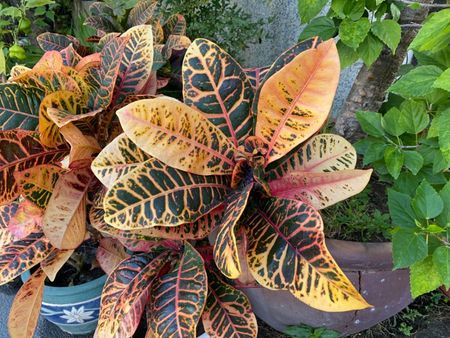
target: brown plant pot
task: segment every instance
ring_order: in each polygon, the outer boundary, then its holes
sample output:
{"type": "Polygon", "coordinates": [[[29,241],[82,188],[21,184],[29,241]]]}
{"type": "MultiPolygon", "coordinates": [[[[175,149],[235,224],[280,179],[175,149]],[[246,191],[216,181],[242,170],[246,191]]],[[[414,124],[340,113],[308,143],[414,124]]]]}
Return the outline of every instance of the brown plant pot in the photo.
{"type": "Polygon", "coordinates": [[[326,243],[329,250],[343,271],[362,295],[374,307],[364,310],[334,313],[329,313],[314,309],[301,302],[287,291],[275,291],[262,288],[246,288],[242,289],[248,296],[256,315],[277,330],[282,331],[289,325],[297,325],[304,324],[314,327],[326,327],[340,332],[344,335],[360,332],[396,314],[412,302],[410,291],[409,276],[409,271],[405,269],[392,271],[392,249],[390,243],[363,243],[328,239],[326,243]]]}

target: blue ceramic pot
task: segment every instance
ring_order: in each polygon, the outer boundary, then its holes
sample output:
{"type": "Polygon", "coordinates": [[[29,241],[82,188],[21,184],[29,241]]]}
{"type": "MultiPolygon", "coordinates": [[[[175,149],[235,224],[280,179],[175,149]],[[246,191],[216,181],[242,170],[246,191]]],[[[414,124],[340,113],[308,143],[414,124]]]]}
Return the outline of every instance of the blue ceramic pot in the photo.
{"type": "MultiPolygon", "coordinates": [[[[107,278],[105,274],[104,276],[84,284],[67,287],[59,287],[45,286],[44,290],[41,314],[44,318],[58,326],[62,330],[71,334],[87,334],[93,332],[96,328],[99,314],[101,293],[107,278]]],[[[21,277],[24,282],[30,277],[30,273],[26,272],[21,277]]]]}

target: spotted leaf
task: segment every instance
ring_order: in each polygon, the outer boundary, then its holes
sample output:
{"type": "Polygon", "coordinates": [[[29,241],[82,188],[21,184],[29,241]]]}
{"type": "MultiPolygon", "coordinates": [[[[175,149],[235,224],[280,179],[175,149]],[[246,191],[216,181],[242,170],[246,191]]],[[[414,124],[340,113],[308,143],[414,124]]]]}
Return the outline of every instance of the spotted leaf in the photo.
{"type": "Polygon", "coordinates": [[[234,165],[234,149],[233,145],[220,130],[216,129],[201,113],[172,98],[166,97],[160,97],[153,99],[136,101],[119,110],[117,114],[126,135],[139,147],[147,153],[168,165],[175,168],[199,175],[230,174],[234,165]]]}
{"type": "Polygon", "coordinates": [[[127,37],[116,37],[108,42],[103,48],[101,52],[101,61],[100,70],[98,75],[99,81],[99,88],[89,95],[88,105],[91,110],[95,110],[107,107],[111,102],[112,97],[121,62],[123,57],[127,42],[129,38],[127,37]]]}
{"type": "Polygon", "coordinates": [[[207,176],[191,174],[168,166],[155,159],[150,159],[127,175],[116,181],[107,194],[104,202],[105,214],[105,219],[107,223],[119,229],[126,230],[141,229],[156,226],[174,226],[195,221],[221,204],[229,190],[230,181],[229,176],[221,175],[213,175],[207,176]]]}
{"type": "Polygon", "coordinates": [[[2,206],[0,206],[0,251],[4,247],[12,243],[15,239],[14,237],[8,229],[8,225],[11,219],[17,211],[18,206],[18,202],[15,201],[10,204],[2,206]]]}
{"type": "Polygon", "coordinates": [[[44,53],[44,54],[33,67],[32,69],[35,73],[37,72],[50,70],[53,71],[64,72],[65,69],[63,69],[64,64],[63,62],[63,58],[60,52],[56,51],[49,51],[44,53]]]}
{"type": "Polygon", "coordinates": [[[38,88],[27,88],[21,85],[12,83],[8,83],[4,84],[0,84],[0,130],[8,130],[18,128],[29,130],[35,130],[38,125],[38,115],[40,103],[44,97],[44,92],[38,88]]]}
{"type": "Polygon", "coordinates": [[[316,173],[329,172],[355,169],[357,158],[356,152],[352,145],[341,136],[330,134],[320,134],[313,137],[304,144],[299,147],[296,151],[288,156],[280,163],[275,163],[275,168],[268,170],[267,175],[269,180],[280,178],[292,172],[305,172],[316,173]]]}
{"type": "Polygon", "coordinates": [[[128,26],[132,27],[134,26],[143,25],[151,23],[151,21],[156,19],[156,12],[158,4],[156,1],[150,0],[139,0],[137,4],[130,10],[128,17],[128,26]]]}
{"type": "Polygon", "coordinates": [[[63,61],[64,66],[74,67],[77,65],[82,58],[74,48],[72,44],[60,51],[63,61]]]}
{"type": "Polygon", "coordinates": [[[125,46],[124,53],[121,61],[114,91],[114,96],[113,100],[115,104],[120,104],[129,94],[140,94],[152,70],[153,56],[153,41],[152,26],[148,25],[142,25],[138,26],[134,26],[121,35],[127,38],[127,42],[125,46]]]}
{"type": "Polygon", "coordinates": [[[267,162],[271,162],[283,156],[296,146],[309,138],[323,125],[327,118],[330,110],[339,78],[339,58],[334,41],[332,39],[318,45],[317,48],[312,48],[301,53],[277,72],[266,80],[261,88],[257,104],[257,112],[256,135],[265,141],[268,145],[267,162]]]}
{"type": "Polygon", "coordinates": [[[55,147],[64,143],[64,139],[60,133],[59,128],[48,114],[48,109],[62,110],[74,115],[83,114],[84,104],[81,97],[70,91],[61,90],[52,93],[46,96],[42,101],[39,108],[39,125],[40,139],[43,144],[49,147],[55,147]]]}
{"type": "Polygon", "coordinates": [[[17,209],[15,213],[11,218],[8,224],[8,229],[11,234],[17,239],[22,239],[34,232],[40,232],[41,230],[43,215],[43,210],[30,201],[25,199],[25,200],[20,201],[17,209]]]}
{"type": "Polygon", "coordinates": [[[135,145],[125,134],[122,134],[117,137],[103,149],[93,162],[91,168],[96,176],[106,187],[110,188],[116,180],[124,176],[136,168],[144,162],[150,159],[150,156],[148,155],[135,145]]]}
{"type": "Polygon", "coordinates": [[[365,188],[369,181],[372,172],[371,168],[370,170],[345,170],[337,172],[324,172],[318,173],[312,172],[291,172],[278,179],[269,182],[270,189],[273,196],[289,199],[299,200],[309,204],[317,209],[322,209],[339,202],[359,193],[365,188]]]}
{"type": "Polygon", "coordinates": [[[47,32],[40,34],[37,38],[37,42],[43,51],[61,51],[66,48],[71,44],[76,48],[79,46],[79,41],[75,38],[69,35],[65,35],[54,33],[47,32]]]}
{"type": "Polygon", "coordinates": [[[68,148],[64,145],[57,148],[47,148],[37,139],[35,134],[31,132],[16,129],[14,130],[0,132],[0,205],[8,204],[19,196],[19,186],[14,176],[14,173],[36,166],[43,164],[49,164],[59,162],[68,152],[68,148]]]}
{"type": "Polygon", "coordinates": [[[26,72],[11,80],[15,82],[15,83],[22,84],[26,86],[36,87],[42,90],[47,94],[53,93],[53,92],[61,90],[65,90],[70,91],[78,95],[82,95],[82,91],[80,88],[81,79],[77,77],[76,73],[69,75],[59,70],[54,70],[50,68],[45,67],[44,69],[37,71],[33,71],[26,72]]]}
{"type": "Polygon", "coordinates": [[[43,227],[44,232],[53,245],[60,249],[75,249],[83,242],[86,230],[86,193],[93,178],[93,176],[89,168],[80,168],[61,174],[54,188],[52,196],[51,196],[44,214],[43,227]]]}
{"type": "Polygon", "coordinates": [[[53,282],[55,279],[57,274],[63,266],[69,259],[75,250],[54,250],[45,260],[41,262],[40,266],[45,273],[49,280],[53,282]]]}
{"type": "Polygon", "coordinates": [[[96,258],[100,265],[103,270],[106,274],[110,275],[119,264],[124,260],[130,257],[130,255],[126,253],[124,246],[116,239],[112,238],[102,238],[99,243],[96,254],[96,258]]]}
{"type": "Polygon", "coordinates": [[[197,251],[187,242],[185,242],[184,251],[182,256],[173,268],[166,274],[157,279],[153,288],[148,314],[148,325],[153,333],[153,337],[170,338],[187,338],[196,336],[196,327],[199,320],[205,304],[207,295],[207,277],[204,265],[203,260],[197,251]]]}
{"type": "Polygon", "coordinates": [[[312,307],[323,311],[336,312],[363,309],[369,306],[336,264],[326,247],[323,231],[323,222],[318,212],[307,204],[297,201],[271,198],[262,202],[252,215],[245,221],[248,226],[248,243],[247,260],[251,272],[258,283],[267,288],[276,290],[287,289],[297,298],[312,307]]]}
{"type": "Polygon", "coordinates": [[[204,113],[206,117],[228,137],[232,140],[233,144],[237,147],[252,131],[253,120],[250,113],[251,104],[253,99],[253,91],[250,83],[245,73],[235,60],[218,46],[210,41],[203,39],[196,39],[187,50],[183,65],[183,97],[186,104],[204,113]]]}
{"type": "Polygon", "coordinates": [[[43,296],[44,284],[46,277],[45,273],[39,268],[22,286],[17,293],[11,306],[8,322],[8,330],[11,338],[29,337],[33,337],[38,322],[43,296]]]}
{"type": "Polygon", "coordinates": [[[149,254],[136,254],[129,258],[121,262],[119,266],[111,273],[107,280],[102,293],[100,313],[96,334],[97,338],[127,337],[131,337],[136,329],[138,325],[146,303],[149,296],[149,290],[160,270],[167,261],[168,255],[167,251],[156,256],[149,254]]]}
{"type": "Polygon", "coordinates": [[[240,191],[239,190],[229,196],[228,200],[230,201],[226,207],[222,222],[219,227],[219,231],[215,242],[214,251],[214,260],[217,266],[226,277],[233,279],[239,278],[241,272],[241,268],[239,260],[238,249],[235,232],[235,227],[245,208],[253,186],[253,184],[249,184],[240,191]]]}
{"type": "Polygon", "coordinates": [[[243,292],[222,281],[218,274],[212,271],[208,271],[208,294],[204,312],[203,311],[202,320],[205,330],[211,337],[224,338],[257,338],[258,327],[255,315],[252,311],[249,300],[243,292]]]}
{"type": "Polygon", "coordinates": [[[253,68],[250,68],[244,69],[245,73],[251,84],[253,89],[255,90],[259,88],[264,78],[268,71],[269,71],[270,67],[257,67],[253,68]]]}
{"type": "Polygon", "coordinates": [[[0,285],[6,284],[23,273],[27,271],[48,257],[54,248],[51,245],[49,241],[45,238],[43,233],[39,232],[37,233],[33,233],[23,239],[18,240],[0,249],[0,285]]]}
{"type": "Polygon", "coordinates": [[[160,238],[172,240],[195,240],[202,239],[208,236],[213,228],[215,228],[220,222],[223,216],[223,206],[220,206],[214,209],[194,222],[182,224],[178,226],[171,227],[163,226],[158,226],[145,229],[125,230],[121,230],[111,226],[104,219],[104,214],[103,203],[97,201],[91,209],[89,215],[91,223],[97,230],[103,233],[119,239],[144,240],[152,240],[155,238],[160,238]]]}
{"type": "Polygon", "coordinates": [[[166,36],[173,35],[179,35],[181,36],[186,35],[186,27],[187,29],[186,19],[180,14],[175,14],[170,17],[164,25],[164,29],[165,33],[166,36]]]}

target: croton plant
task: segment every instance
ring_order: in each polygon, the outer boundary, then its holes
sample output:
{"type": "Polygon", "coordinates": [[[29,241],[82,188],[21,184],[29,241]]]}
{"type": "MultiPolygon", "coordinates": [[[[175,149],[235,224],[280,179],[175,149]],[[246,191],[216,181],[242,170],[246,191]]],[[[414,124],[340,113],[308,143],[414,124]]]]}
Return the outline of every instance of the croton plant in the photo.
{"type": "Polygon", "coordinates": [[[7,83],[0,85],[0,284],[5,284],[30,269],[34,269],[31,277],[19,291],[12,306],[9,322],[10,337],[31,337],[37,323],[45,278],[53,280],[60,269],[76,249],[88,238],[98,242],[101,237],[98,231],[87,225],[87,217],[91,204],[101,192],[101,185],[91,170],[91,162],[104,146],[122,131],[114,114],[117,109],[131,102],[149,96],[140,94],[152,73],[153,53],[153,35],[151,25],[141,25],[109,40],[100,52],[81,57],[76,51],[73,43],[61,49],[61,36],[48,34],[39,41],[48,50],[32,69],[20,66],[15,66],[7,83]]]}
{"type": "Polygon", "coordinates": [[[194,337],[200,318],[207,333],[214,337],[257,337],[257,324],[246,296],[232,285],[240,285],[251,276],[262,286],[274,290],[287,290],[300,300],[313,307],[325,311],[348,311],[370,307],[333,260],[325,244],[322,219],[318,210],[338,202],[361,191],[368,182],[372,170],[356,170],[356,152],[344,138],[330,134],[317,134],[327,120],[339,78],[339,58],[333,39],[324,42],[308,41],[287,51],[268,69],[246,71],[220,47],[205,39],[197,39],[188,48],[182,67],[184,102],[163,96],[135,101],[116,111],[123,132],[101,151],[92,164],[92,170],[105,187],[103,196],[96,200],[90,212],[91,222],[101,233],[117,238],[105,241],[99,260],[109,273],[102,297],[97,337],[127,337],[132,335],[145,309],[148,326],[148,337],[194,337]],[[214,248],[209,250],[207,235],[214,248]]]}

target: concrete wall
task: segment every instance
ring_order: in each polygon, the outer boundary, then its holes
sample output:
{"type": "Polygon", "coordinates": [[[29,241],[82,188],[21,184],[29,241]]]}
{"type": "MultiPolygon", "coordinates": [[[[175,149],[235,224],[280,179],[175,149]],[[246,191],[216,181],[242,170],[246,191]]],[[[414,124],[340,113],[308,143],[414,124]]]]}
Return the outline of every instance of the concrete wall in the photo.
{"type": "MultiPolygon", "coordinates": [[[[298,14],[298,0],[233,0],[246,11],[252,15],[255,19],[272,17],[272,22],[266,28],[268,37],[262,40],[261,43],[253,44],[246,50],[242,53],[241,57],[243,66],[248,67],[257,67],[269,65],[285,50],[297,43],[300,33],[304,27],[301,23],[298,14]]],[[[361,62],[341,71],[340,83],[336,95],[332,112],[334,117],[339,113],[361,66],[361,62]]],[[[327,6],[319,15],[324,15],[328,10],[327,6]]]]}

